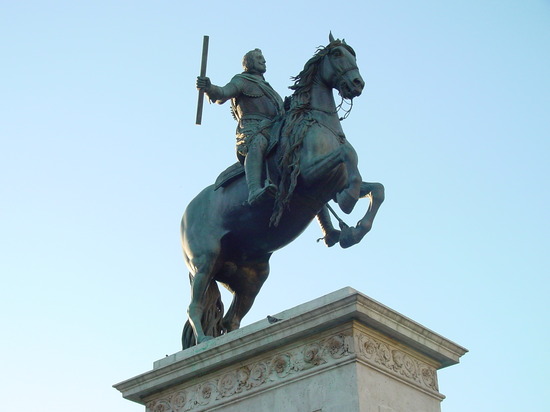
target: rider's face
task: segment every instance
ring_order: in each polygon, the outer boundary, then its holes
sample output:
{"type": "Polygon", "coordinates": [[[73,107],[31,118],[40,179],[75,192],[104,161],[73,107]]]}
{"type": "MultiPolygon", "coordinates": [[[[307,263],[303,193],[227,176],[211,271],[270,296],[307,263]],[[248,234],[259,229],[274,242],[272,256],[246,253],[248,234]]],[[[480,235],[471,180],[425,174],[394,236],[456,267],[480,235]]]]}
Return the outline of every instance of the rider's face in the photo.
{"type": "Polygon", "coordinates": [[[259,53],[257,53],[253,55],[252,60],[252,70],[255,72],[260,73],[262,74],[266,72],[266,61],[263,55],[259,53]]]}

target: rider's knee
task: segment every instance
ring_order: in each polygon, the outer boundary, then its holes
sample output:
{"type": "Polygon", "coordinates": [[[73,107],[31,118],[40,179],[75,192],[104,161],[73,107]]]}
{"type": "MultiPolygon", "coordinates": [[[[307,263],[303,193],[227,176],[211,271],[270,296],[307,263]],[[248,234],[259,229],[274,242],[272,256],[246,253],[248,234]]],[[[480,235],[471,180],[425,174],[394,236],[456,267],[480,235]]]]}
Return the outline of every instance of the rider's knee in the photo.
{"type": "Polygon", "coordinates": [[[257,146],[260,151],[264,152],[267,148],[268,144],[268,140],[267,139],[264,135],[260,134],[256,136],[256,137],[253,144],[257,146]]]}
{"type": "Polygon", "coordinates": [[[268,144],[268,140],[266,136],[262,133],[258,133],[250,137],[248,144],[248,150],[255,149],[264,150],[266,149],[268,144]]]}

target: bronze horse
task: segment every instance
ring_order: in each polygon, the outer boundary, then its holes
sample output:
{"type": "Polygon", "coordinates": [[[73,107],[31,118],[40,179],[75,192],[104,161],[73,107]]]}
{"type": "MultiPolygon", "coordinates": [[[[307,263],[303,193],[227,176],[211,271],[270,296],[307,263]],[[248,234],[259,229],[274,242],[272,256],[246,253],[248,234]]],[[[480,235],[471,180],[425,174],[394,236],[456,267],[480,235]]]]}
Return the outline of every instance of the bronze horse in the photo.
{"type": "Polygon", "coordinates": [[[326,212],[326,205],[332,198],[346,214],[351,212],[359,198],[367,197],[371,200],[368,211],[355,228],[341,225],[342,231],[332,230],[341,246],[348,247],[359,242],[370,229],[374,218],[384,198],[384,188],[381,184],[362,182],[357,166],[357,154],[343,133],[332,90],[336,88],[344,99],[353,99],[361,94],[364,84],[357,67],[354,50],[343,41],[335,40],[331,34],[328,46],[319,48],[313,57],[306,63],[302,72],[294,78],[293,92],[290,105],[281,124],[275,126],[272,135],[280,135],[278,143],[266,158],[268,178],[278,186],[276,198],[260,205],[249,206],[247,202],[248,191],[244,175],[240,175],[222,186],[209,185],[188,205],[182,220],[182,244],[191,284],[191,300],[188,311],[189,319],[185,326],[182,338],[183,349],[239,328],[242,319],[250,309],[269,273],[269,258],[274,251],[290,243],[301,234],[316,216],[326,212]],[[218,281],[233,293],[232,303],[224,317],[218,281]]]}

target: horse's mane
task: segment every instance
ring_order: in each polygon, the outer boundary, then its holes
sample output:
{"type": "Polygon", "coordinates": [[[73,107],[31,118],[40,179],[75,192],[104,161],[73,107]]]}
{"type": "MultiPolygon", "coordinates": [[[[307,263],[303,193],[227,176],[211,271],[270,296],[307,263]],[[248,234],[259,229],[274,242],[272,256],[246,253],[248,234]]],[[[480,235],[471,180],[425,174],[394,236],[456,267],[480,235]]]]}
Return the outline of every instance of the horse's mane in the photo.
{"type": "Polygon", "coordinates": [[[356,56],[355,52],[352,47],[346,44],[344,40],[334,40],[326,46],[319,46],[313,57],[308,60],[304,66],[304,68],[298,75],[290,78],[295,82],[288,88],[295,91],[294,92],[291,98],[294,101],[302,97],[309,92],[313,84],[313,81],[318,70],[319,62],[336,47],[343,46],[354,56],[356,56]]]}
{"type": "Polygon", "coordinates": [[[294,91],[289,100],[285,123],[281,135],[282,139],[286,139],[286,149],[279,163],[281,174],[281,178],[275,203],[274,210],[270,223],[277,227],[284,210],[288,206],[293,192],[296,186],[298,177],[300,173],[299,166],[299,152],[304,138],[310,126],[316,122],[311,114],[310,99],[310,91],[322,60],[326,56],[336,47],[343,46],[355,57],[355,51],[343,40],[332,40],[327,46],[319,46],[313,57],[306,62],[302,71],[296,76],[291,78],[295,83],[288,88],[294,91]]]}

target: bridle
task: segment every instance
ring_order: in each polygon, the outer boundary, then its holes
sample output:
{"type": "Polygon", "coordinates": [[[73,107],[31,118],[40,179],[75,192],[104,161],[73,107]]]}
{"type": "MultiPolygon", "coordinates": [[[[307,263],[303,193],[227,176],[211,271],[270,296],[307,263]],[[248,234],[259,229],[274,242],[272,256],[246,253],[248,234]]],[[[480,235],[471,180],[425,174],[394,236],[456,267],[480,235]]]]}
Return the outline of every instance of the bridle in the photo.
{"type": "MultiPolygon", "coordinates": [[[[344,75],[349,72],[355,70],[359,70],[357,65],[354,62],[344,69],[336,66],[331,60],[331,66],[334,72],[333,77],[335,80],[335,84],[339,85],[345,83],[344,75]]],[[[344,115],[338,118],[341,121],[347,119],[353,107],[353,98],[344,98],[340,91],[339,92],[342,99],[340,103],[336,108],[336,113],[343,109],[344,115]],[[345,102],[348,108],[342,108],[345,102]]],[[[327,54],[328,58],[334,57],[333,55],[334,49],[327,54]]],[[[341,45],[337,47],[342,47],[341,45]]]]}

